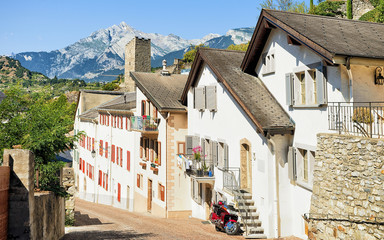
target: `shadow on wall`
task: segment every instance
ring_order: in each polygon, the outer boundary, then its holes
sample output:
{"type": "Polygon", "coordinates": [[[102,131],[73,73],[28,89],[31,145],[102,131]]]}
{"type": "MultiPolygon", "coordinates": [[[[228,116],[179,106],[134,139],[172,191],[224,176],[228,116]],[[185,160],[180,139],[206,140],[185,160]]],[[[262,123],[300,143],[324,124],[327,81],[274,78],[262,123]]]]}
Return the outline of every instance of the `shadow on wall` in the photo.
{"type": "Polygon", "coordinates": [[[74,226],[84,226],[95,225],[112,224],[110,223],[103,223],[97,218],[90,218],[88,214],[82,214],[78,211],[75,211],[75,221],[74,226]]]}
{"type": "Polygon", "coordinates": [[[156,235],[151,233],[138,233],[134,231],[83,231],[81,232],[72,232],[65,235],[61,240],[82,240],[91,239],[95,240],[102,239],[140,239],[151,238],[156,237],[156,235]]]}

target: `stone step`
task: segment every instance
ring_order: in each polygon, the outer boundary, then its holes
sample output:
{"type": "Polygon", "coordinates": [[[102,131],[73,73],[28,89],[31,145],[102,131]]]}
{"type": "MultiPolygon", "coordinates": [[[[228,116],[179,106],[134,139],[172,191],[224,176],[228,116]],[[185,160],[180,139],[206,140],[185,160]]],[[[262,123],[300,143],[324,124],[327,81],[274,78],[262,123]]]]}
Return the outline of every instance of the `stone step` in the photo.
{"type": "Polygon", "coordinates": [[[261,221],[256,219],[243,219],[243,221],[241,221],[249,227],[252,226],[261,226],[261,221]]]}
{"type": "Polygon", "coordinates": [[[243,235],[245,239],[265,239],[268,237],[264,234],[252,234],[248,235],[243,235]]]}
{"type": "Polygon", "coordinates": [[[242,200],[238,201],[238,204],[239,206],[244,205],[254,205],[254,201],[251,199],[244,199],[246,200],[242,200]]]}
{"type": "Polygon", "coordinates": [[[249,212],[255,212],[257,211],[257,207],[255,206],[250,206],[242,205],[238,207],[238,212],[240,212],[240,213],[248,211],[249,212]]]}
{"type": "Polygon", "coordinates": [[[257,212],[248,212],[248,214],[245,213],[247,212],[241,212],[240,215],[242,219],[247,219],[251,218],[258,219],[259,217],[259,213],[257,212]]]}
{"type": "Polygon", "coordinates": [[[252,199],[252,195],[253,194],[249,193],[245,192],[247,193],[236,193],[236,198],[238,199],[239,198],[248,199],[252,199]]]}
{"type": "Polygon", "coordinates": [[[264,232],[264,228],[262,227],[255,227],[250,229],[249,230],[249,234],[263,234],[264,232]]]}

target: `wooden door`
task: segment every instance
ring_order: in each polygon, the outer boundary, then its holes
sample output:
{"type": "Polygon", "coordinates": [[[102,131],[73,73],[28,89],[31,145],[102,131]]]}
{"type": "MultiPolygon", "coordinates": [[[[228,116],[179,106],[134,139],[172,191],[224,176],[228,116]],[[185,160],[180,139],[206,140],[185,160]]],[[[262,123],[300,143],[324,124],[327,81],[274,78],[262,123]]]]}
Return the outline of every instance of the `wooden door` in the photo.
{"type": "Polygon", "coordinates": [[[148,193],[147,208],[148,212],[151,212],[152,206],[152,180],[148,179],[148,193]]]}
{"type": "Polygon", "coordinates": [[[129,211],[130,194],[130,188],[131,187],[127,186],[127,198],[126,203],[126,207],[129,211]]]}

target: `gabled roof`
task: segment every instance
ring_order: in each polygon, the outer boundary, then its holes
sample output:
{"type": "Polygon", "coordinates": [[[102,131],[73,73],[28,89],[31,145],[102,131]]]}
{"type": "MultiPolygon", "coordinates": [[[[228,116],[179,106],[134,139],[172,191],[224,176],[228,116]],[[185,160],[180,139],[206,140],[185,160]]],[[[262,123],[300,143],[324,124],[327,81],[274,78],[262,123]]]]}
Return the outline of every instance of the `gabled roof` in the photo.
{"type": "MultiPolygon", "coordinates": [[[[119,113],[130,113],[132,109],[136,108],[136,92],[131,92],[127,93],[123,93],[123,95],[117,97],[111,100],[101,104],[93,108],[86,111],[80,115],[79,114],[80,119],[90,121],[98,117],[98,113],[99,111],[106,112],[104,111],[119,113]]],[[[115,95],[119,95],[121,94],[117,94],[115,95]]]]}
{"type": "Polygon", "coordinates": [[[273,133],[291,133],[294,129],[294,125],[289,116],[269,91],[260,79],[251,75],[245,73],[241,71],[240,66],[245,54],[244,52],[225,50],[204,48],[200,48],[197,53],[182,96],[182,102],[186,103],[188,91],[192,86],[196,86],[204,64],[206,64],[212,69],[218,80],[228,91],[257,127],[258,131],[264,134],[267,132],[273,133]]]}
{"type": "Polygon", "coordinates": [[[292,39],[300,44],[305,45],[318,54],[329,64],[333,64],[332,58],[337,55],[348,57],[358,57],[380,59],[384,59],[384,24],[354,20],[350,20],[324,16],[294,13],[274,10],[269,10],[263,9],[261,13],[247,52],[241,66],[242,70],[249,73],[254,74],[255,68],[270,33],[273,28],[279,28],[288,34],[292,39]]]}
{"type": "Polygon", "coordinates": [[[159,73],[130,72],[131,76],[135,81],[137,86],[143,93],[155,106],[159,111],[186,111],[186,107],[179,101],[186,82],[188,75],[174,74],[169,75],[171,76],[164,76],[159,73]]]}

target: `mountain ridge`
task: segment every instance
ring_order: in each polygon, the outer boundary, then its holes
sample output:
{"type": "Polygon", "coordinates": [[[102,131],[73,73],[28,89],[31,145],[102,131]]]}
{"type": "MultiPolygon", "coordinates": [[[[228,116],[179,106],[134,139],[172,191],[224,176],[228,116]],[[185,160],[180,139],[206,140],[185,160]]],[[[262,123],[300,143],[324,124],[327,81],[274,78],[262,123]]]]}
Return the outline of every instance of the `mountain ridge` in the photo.
{"type": "Polygon", "coordinates": [[[116,72],[123,72],[124,68],[124,58],[125,46],[134,36],[151,39],[151,48],[152,66],[155,67],[161,66],[161,61],[165,58],[169,64],[173,64],[173,58],[181,58],[184,52],[192,45],[203,44],[215,48],[226,48],[230,45],[244,43],[250,40],[254,28],[243,28],[231,29],[224,35],[211,33],[200,39],[196,39],[188,40],[174,34],[163,35],[156,33],[146,33],[136,29],[123,22],[104,29],[100,29],[92,33],[88,36],[64,48],[47,52],[46,51],[34,52],[22,52],[11,56],[15,59],[19,60],[23,66],[33,71],[38,71],[51,78],[55,76],[62,78],[80,78],[87,81],[102,80],[113,80],[113,78],[104,77],[105,73],[116,72]]]}

